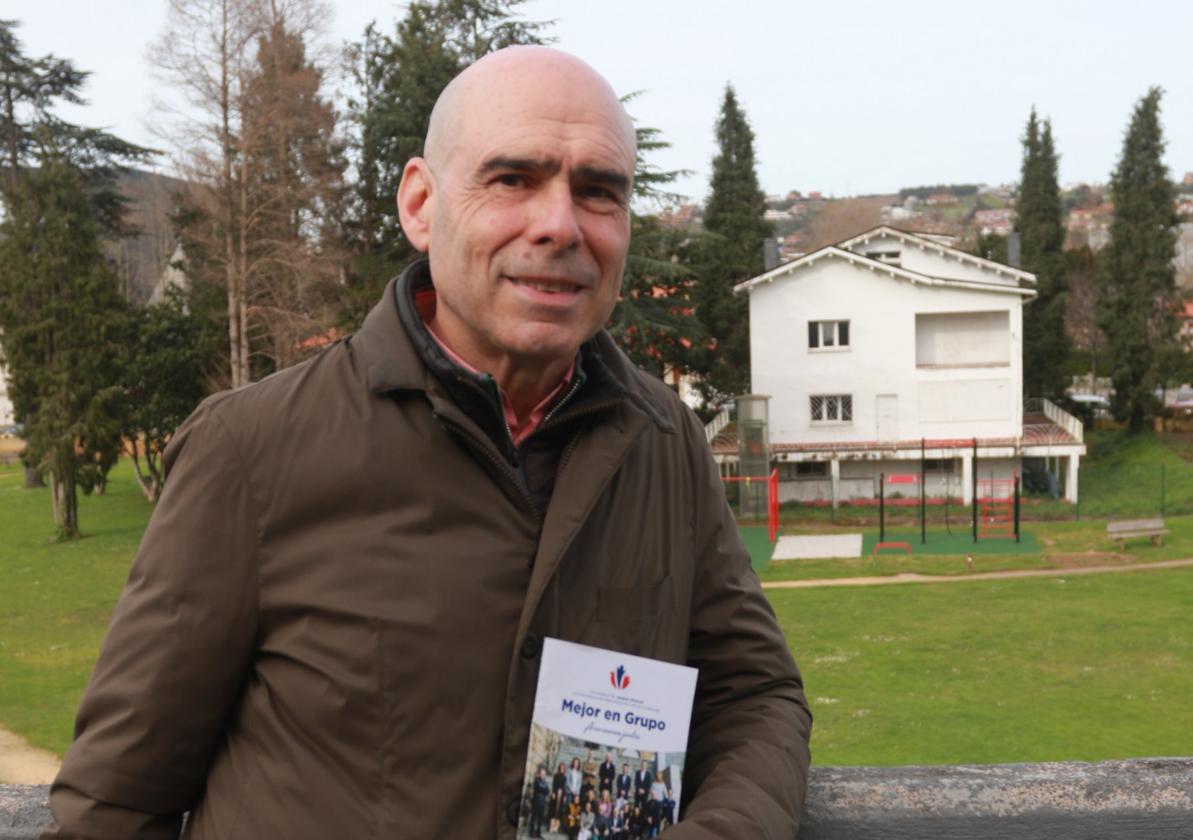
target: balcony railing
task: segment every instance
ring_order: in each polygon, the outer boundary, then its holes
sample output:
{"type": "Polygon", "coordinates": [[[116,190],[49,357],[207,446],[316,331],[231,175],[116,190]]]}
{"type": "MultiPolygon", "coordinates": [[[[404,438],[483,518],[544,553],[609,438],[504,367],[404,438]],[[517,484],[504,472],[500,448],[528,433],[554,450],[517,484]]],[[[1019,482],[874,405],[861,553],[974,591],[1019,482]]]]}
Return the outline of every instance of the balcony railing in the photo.
{"type": "Polygon", "coordinates": [[[707,443],[711,444],[718,434],[726,428],[731,421],[730,413],[728,407],[724,407],[705,427],[707,443]]]}
{"type": "Polygon", "coordinates": [[[1031,443],[1032,431],[1027,419],[1032,416],[1043,416],[1053,425],[1064,431],[1067,436],[1078,442],[1083,442],[1083,424],[1080,420],[1051,401],[1043,398],[1027,398],[1024,402],[1024,438],[1027,443],[1031,443]]]}
{"type": "MultiPolygon", "coordinates": [[[[1005,840],[1012,837],[1068,840],[1093,837],[1132,840],[1193,837],[1193,757],[1103,762],[869,768],[813,767],[798,840],[893,840],[961,838],[968,840],[1005,840]]],[[[0,785],[0,840],[34,840],[50,817],[46,805],[48,786],[0,785]]]]}

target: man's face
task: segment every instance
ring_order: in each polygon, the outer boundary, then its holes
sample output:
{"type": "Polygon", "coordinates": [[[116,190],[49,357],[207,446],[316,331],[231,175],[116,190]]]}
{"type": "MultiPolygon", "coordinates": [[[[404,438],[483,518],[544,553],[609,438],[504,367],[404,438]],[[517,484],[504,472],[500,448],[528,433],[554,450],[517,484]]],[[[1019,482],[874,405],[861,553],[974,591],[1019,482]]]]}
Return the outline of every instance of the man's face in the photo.
{"type": "Polygon", "coordinates": [[[623,115],[581,84],[572,89],[547,78],[517,90],[502,89],[485,102],[470,96],[457,131],[438,158],[428,160],[434,186],[429,203],[428,249],[438,298],[436,327],[451,346],[471,362],[495,372],[504,364],[539,365],[568,358],[608,320],[618,295],[629,242],[629,196],[635,161],[632,132],[627,132],[623,115]]]}

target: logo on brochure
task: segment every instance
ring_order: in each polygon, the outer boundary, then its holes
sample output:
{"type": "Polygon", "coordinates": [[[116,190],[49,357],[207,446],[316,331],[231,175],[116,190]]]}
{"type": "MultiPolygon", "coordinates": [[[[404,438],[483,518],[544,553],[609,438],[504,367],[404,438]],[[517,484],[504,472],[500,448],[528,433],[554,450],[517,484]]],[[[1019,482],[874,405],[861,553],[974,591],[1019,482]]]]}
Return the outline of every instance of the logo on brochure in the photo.
{"type": "Polygon", "coordinates": [[[614,688],[621,690],[627,689],[631,682],[630,677],[623,665],[619,665],[616,670],[610,672],[610,681],[614,688]]]}

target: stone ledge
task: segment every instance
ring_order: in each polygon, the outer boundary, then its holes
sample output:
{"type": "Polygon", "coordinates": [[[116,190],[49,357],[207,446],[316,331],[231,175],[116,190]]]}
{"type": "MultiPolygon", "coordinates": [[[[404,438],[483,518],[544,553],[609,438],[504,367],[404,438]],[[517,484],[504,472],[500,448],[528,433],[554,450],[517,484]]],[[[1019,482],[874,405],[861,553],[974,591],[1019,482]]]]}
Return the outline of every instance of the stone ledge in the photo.
{"type": "MultiPolygon", "coordinates": [[[[975,840],[1114,838],[1118,840],[1193,837],[1193,758],[1164,758],[1092,763],[1064,762],[1059,763],[871,768],[814,767],[799,840],[944,840],[951,837],[975,840]]],[[[0,785],[0,840],[35,840],[40,827],[48,820],[47,786],[0,785]]]]}

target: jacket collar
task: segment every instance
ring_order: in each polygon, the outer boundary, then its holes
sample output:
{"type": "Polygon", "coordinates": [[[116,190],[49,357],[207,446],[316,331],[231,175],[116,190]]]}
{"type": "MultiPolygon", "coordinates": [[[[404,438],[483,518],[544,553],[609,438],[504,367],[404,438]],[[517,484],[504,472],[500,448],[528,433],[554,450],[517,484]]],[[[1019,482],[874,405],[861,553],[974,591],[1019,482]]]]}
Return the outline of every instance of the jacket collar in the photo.
{"type": "MultiPolygon", "coordinates": [[[[414,304],[414,294],[419,289],[432,284],[428,261],[424,258],[413,263],[388,284],[381,299],[368,314],[361,328],[350,340],[365,372],[367,387],[377,395],[403,390],[429,391],[439,384],[456,399],[463,388],[471,395],[480,385],[477,376],[461,368],[446,357],[425,326],[414,304]]],[[[589,382],[584,390],[612,389],[622,395],[665,433],[674,433],[674,425],[664,406],[643,380],[648,374],[638,370],[603,329],[581,346],[579,364],[589,382]]]]}

